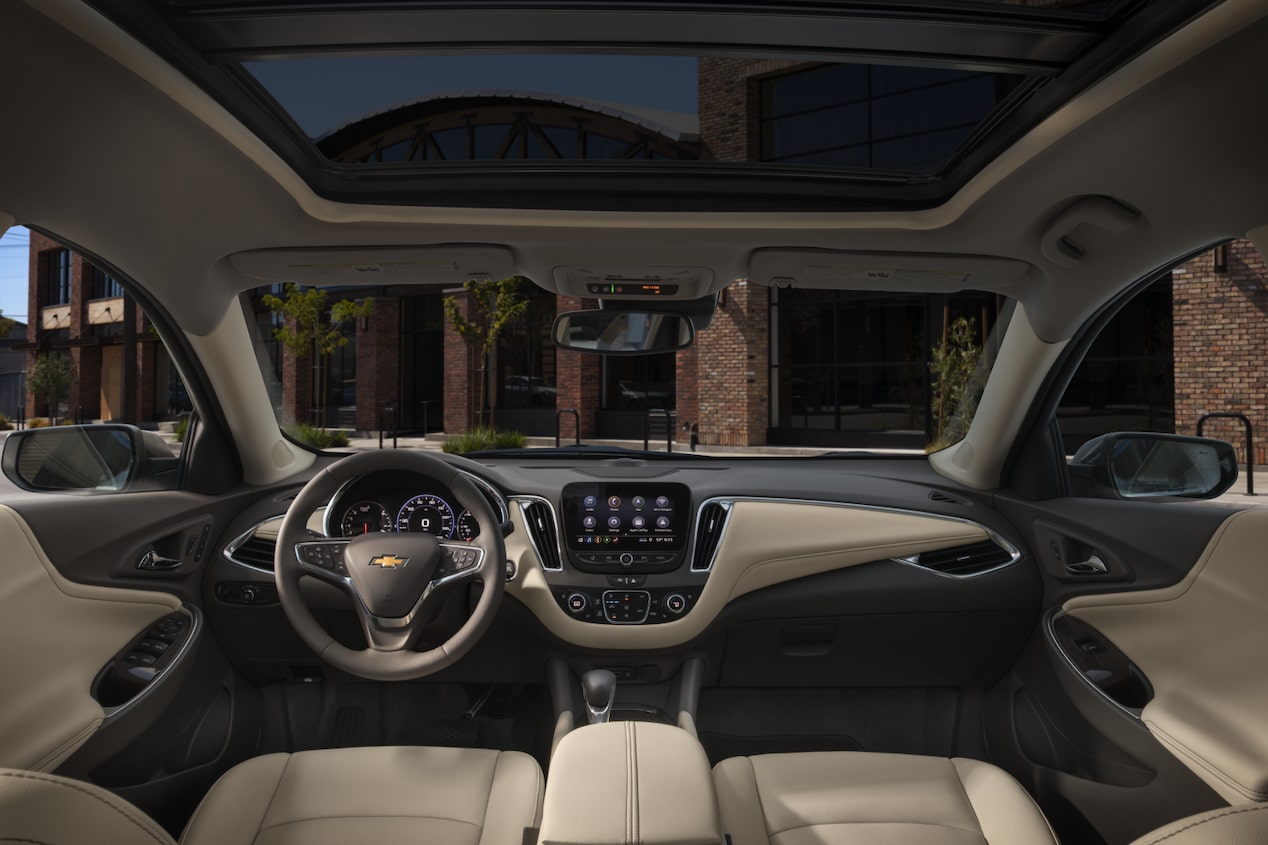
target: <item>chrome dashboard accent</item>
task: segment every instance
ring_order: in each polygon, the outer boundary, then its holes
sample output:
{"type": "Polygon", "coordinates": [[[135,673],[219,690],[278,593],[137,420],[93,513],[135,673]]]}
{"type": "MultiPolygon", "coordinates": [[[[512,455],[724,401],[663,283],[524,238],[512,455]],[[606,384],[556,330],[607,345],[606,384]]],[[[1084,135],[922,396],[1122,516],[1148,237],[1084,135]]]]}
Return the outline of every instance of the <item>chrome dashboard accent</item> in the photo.
{"type": "Polygon", "coordinates": [[[529,494],[511,496],[510,500],[519,505],[522,517],[526,527],[530,546],[543,570],[555,572],[564,571],[564,563],[567,559],[561,540],[562,535],[561,528],[557,515],[552,503],[545,497],[529,494]],[[529,526],[529,517],[527,513],[527,507],[532,504],[543,504],[549,511],[556,535],[557,558],[560,562],[560,566],[552,567],[546,565],[546,560],[539,547],[534,533],[529,526]]]}
{"type": "Polygon", "coordinates": [[[896,562],[915,567],[939,576],[959,580],[973,578],[992,573],[1016,563],[1022,556],[1021,552],[1010,542],[989,528],[970,520],[948,517],[944,518],[977,526],[987,533],[989,539],[1010,555],[1010,560],[980,571],[962,574],[942,572],[918,563],[919,554],[898,558],[890,558],[896,562]]]}
{"type": "MultiPolygon", "coordinates": [[[[239,560],[233,554],[247,542],[256,536],[264,526],[276,523],[280,530],[280,523],[284,520],[285,514],[266,518],[257,523],[236,537],[225,546],[221,555],[229,562],[241,567],[257,572],[273,575],[274,569],[267,569],[239,560]]],[[[276,539],[276,531],[273,538],[276,539]]]]}

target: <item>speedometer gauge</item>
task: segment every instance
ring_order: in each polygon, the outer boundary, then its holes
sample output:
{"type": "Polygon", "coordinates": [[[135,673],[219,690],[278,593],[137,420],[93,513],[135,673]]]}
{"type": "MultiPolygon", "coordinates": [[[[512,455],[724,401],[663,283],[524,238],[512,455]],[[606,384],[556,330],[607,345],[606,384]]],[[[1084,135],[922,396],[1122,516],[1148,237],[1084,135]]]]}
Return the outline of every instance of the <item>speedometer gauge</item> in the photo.
{"type": "Polygon", "coordinates": [[[468,510],[464,510],[460,515],[457,522],[457,538],[463,541],[469,542],[479,535],[480,530],[477,522],[472,513],[468,510]]]}
{"type": "Polygon", "coordinates": [[[341,531],[343,537],[351,537],[374,532],[387,532],[392,530],[389,516],[383,506],[376,502],[366,501],[351,506],[344,514],[341,521],[341,531]]]}
{"type": "Polygon", "coordinates": [[[421,532],[430,533],[442,539],[450,539],[453,535],[455,520],[453,509],[443,498],[430,494],[416,495],[404,503],[397,516],[396,531],[401,532],[421,532]]]}

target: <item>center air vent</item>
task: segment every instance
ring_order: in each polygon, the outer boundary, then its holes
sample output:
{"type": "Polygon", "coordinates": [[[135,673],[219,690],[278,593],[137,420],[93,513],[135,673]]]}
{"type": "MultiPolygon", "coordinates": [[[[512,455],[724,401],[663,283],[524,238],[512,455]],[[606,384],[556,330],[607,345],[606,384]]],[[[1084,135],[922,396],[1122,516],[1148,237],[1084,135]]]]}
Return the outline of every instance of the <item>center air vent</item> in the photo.
{"type": "Polygon", "coordinates": [[[693,557],[691,565],[692,571],[706,571],[710,569],[725,529],[731,506],[729,502],[724,503],[712,502],[705,505],[700,511],[693,557]]]}
{"type": "Polygon", "coordinates": [[[899,559],[904,562],[951,576],[964,577],[981,574],[1007,565],[1018,559],[1019,555],[1014,551],[988,539],[982,542],[922,553],[899,559]]]}
{"type": "Polygon", "coordinates": [[[544,570],[562,571],[556,525],[553,512],[549,505],[543,501],[520,502],[522,513],[535,551],[544,570]]]}

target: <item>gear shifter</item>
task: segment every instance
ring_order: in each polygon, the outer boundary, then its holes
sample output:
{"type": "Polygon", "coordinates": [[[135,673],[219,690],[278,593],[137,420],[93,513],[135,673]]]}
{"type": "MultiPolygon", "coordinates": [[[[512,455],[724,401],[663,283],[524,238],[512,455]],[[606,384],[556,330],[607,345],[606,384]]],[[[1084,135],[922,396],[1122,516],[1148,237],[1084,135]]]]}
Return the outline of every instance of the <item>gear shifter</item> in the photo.
{"type": "Polygon", "coordinates": [[[593,725],[608,722],[614,700],[616,684],[616,677],[611,671],[604,669],[595,669],[586,672],[581,679],[581,688],[586,705],[588,722],[593,725]]]}

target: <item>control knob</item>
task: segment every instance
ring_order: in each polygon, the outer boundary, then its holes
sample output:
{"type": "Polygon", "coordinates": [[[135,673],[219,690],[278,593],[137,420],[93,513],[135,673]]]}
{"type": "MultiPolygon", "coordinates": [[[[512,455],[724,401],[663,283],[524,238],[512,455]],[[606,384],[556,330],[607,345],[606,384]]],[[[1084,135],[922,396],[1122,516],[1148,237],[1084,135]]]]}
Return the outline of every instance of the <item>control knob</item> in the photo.
{"type": "Polygon", "coordinates": [[[254,604],[259,597],[259,592],[255,587],[249,586],[244,586],[239,594],[239,599],[242,604],[254,604]]]}
{"type": "Polygon", "coordinates": [[[566,598],[565,605],[569,613],[577,617],[581,617],[586,615],[590,608],[590,598],[585,593],[579,592],[572,592],[566,598]]]}
{"type": "Polygon", "coordinates": [[[663,598],[662,605],[665,611],[675,616],[680,616],[687,608],[687,600],[681,593],[671,593],[663,598]]]}

